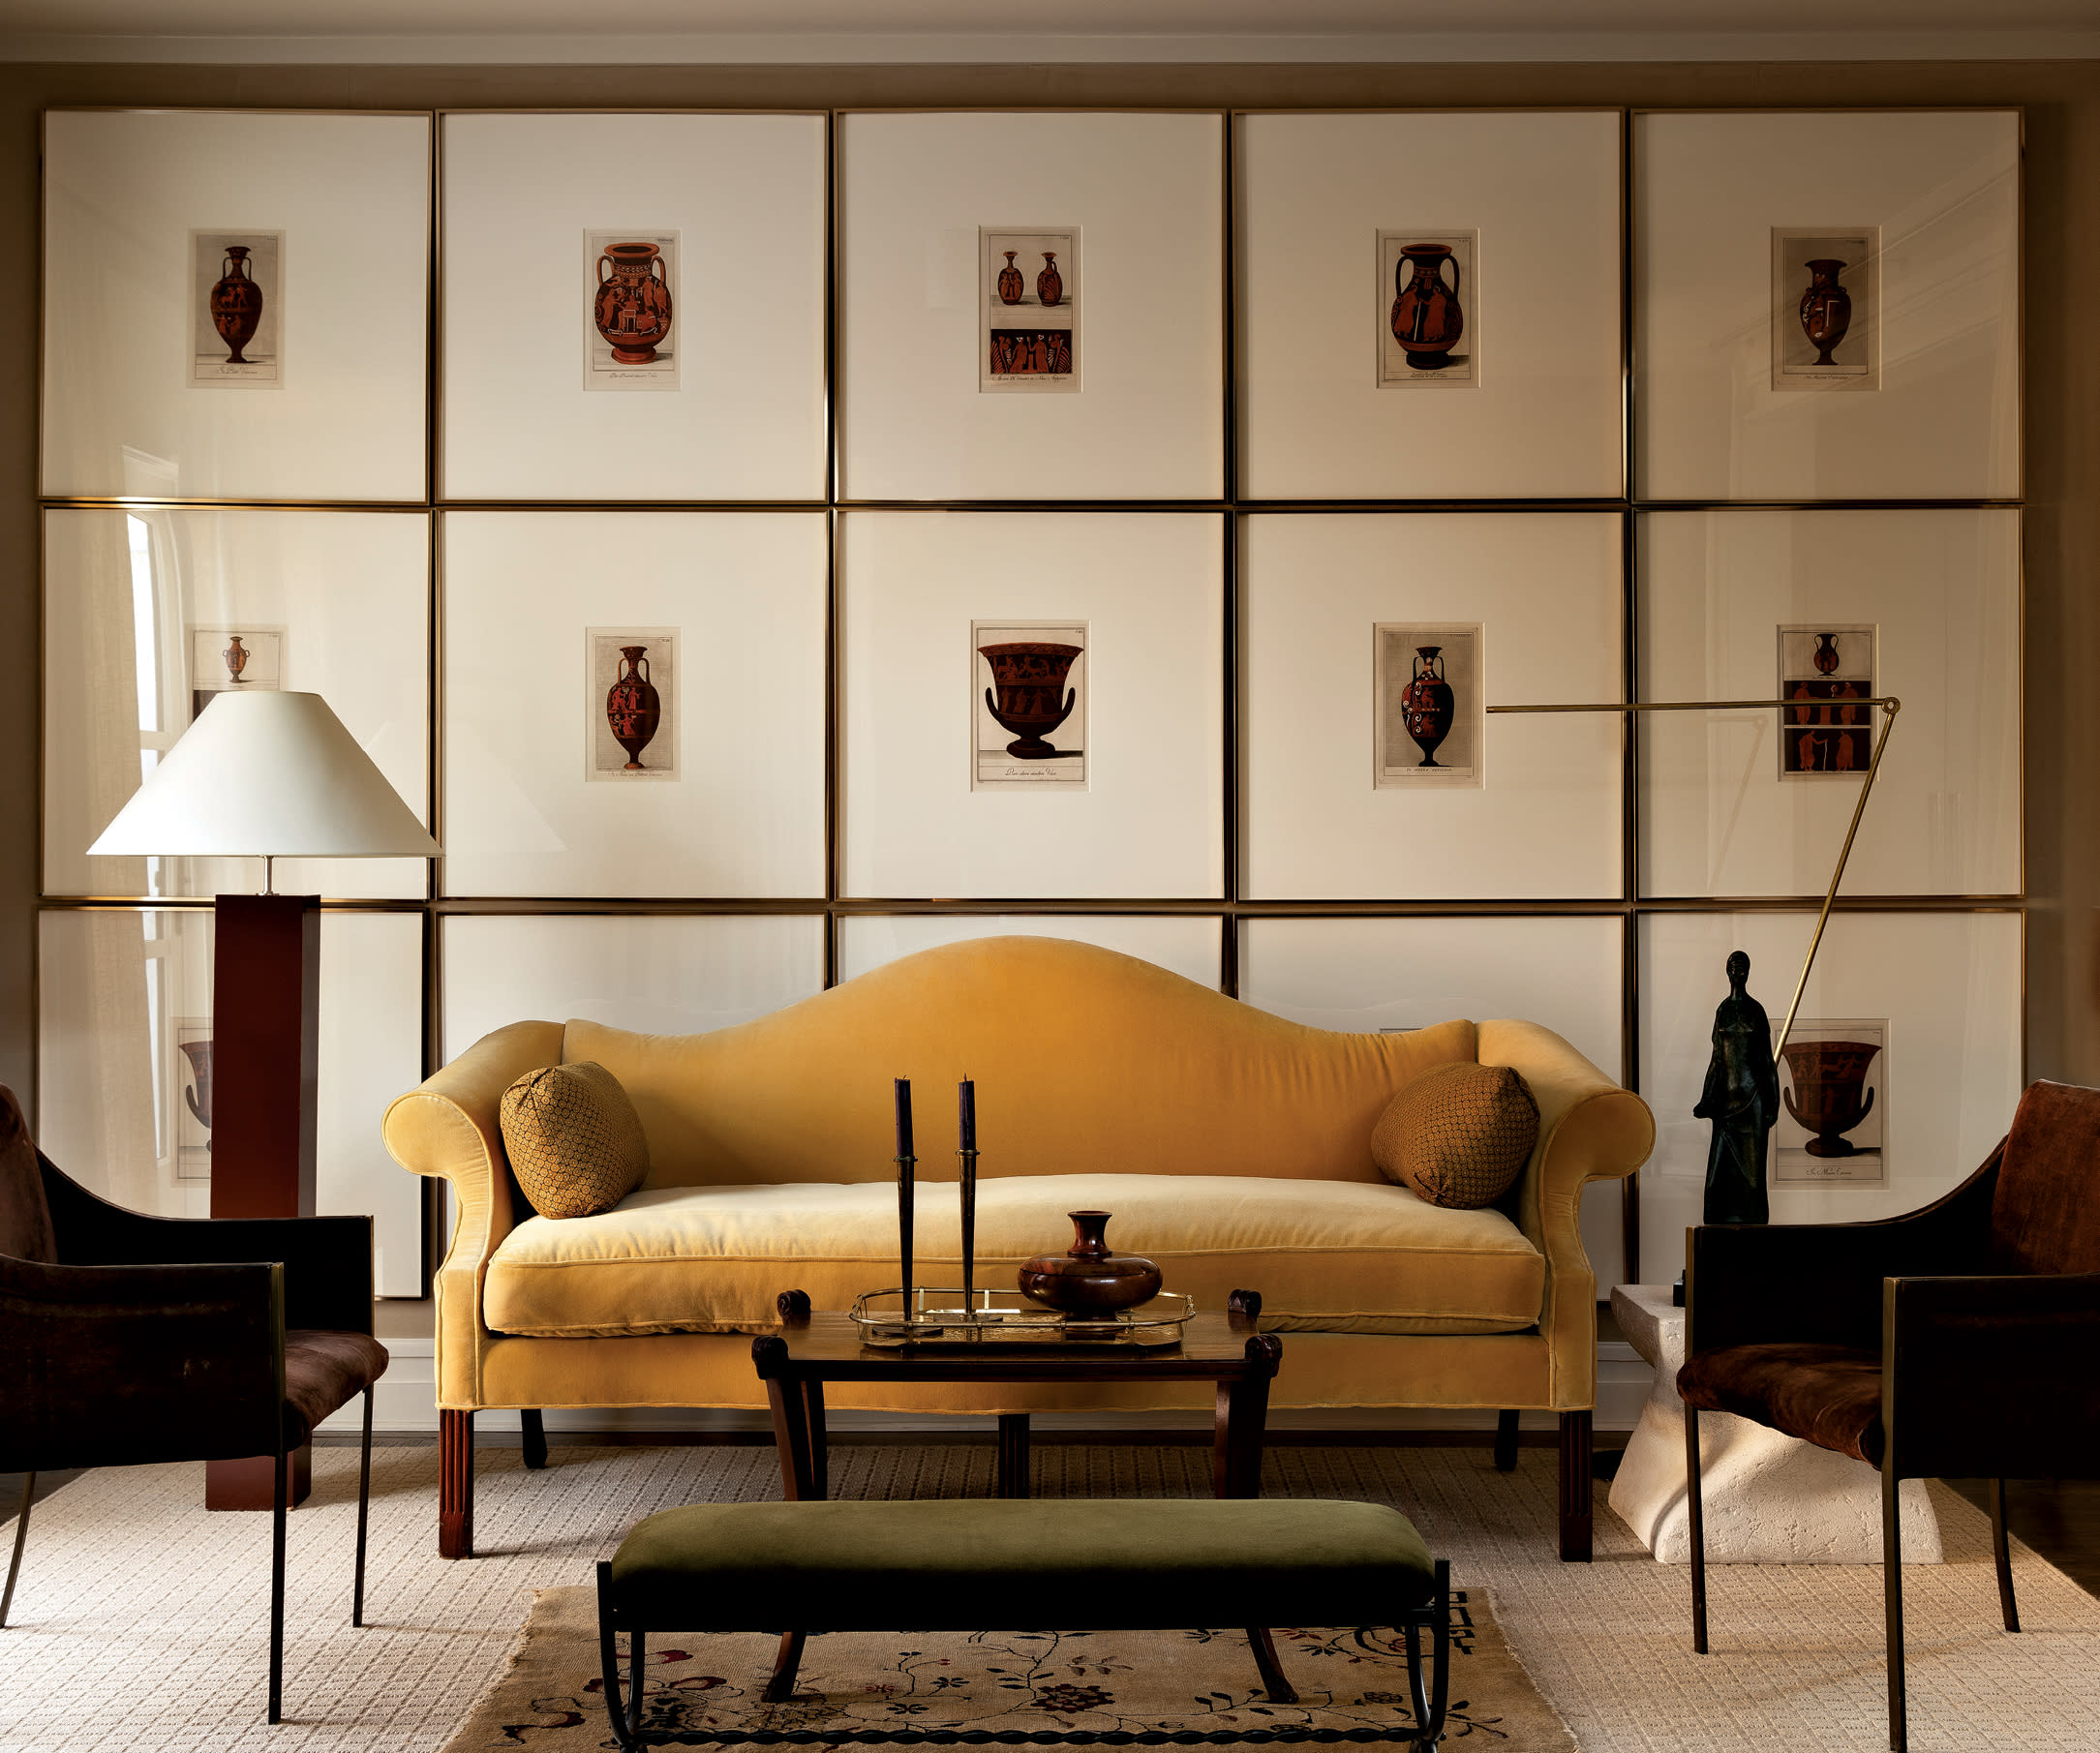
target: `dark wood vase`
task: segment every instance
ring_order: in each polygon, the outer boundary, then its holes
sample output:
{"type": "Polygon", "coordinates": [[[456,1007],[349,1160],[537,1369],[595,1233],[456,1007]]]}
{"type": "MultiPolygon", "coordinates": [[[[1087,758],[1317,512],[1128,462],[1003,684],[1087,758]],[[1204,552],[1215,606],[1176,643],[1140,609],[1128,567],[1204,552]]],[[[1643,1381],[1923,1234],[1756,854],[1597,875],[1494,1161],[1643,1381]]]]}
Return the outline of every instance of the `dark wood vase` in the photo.
{"type": "Polygon", "coordinates": [[[1018,738],[1006,751],[1020,760],[1047,760],[1059,752],[1045,738],[1068,717],[1076,703],[1076,690],[1064,687],[1071,667],[1084,648],[1060,643],[1028,641],[997,644],[978,648],[992,669],[994,687],[985,689],[986,705],[995,722],[1018,738]]]}
{"type": "Polygon", "coordinates": [[[1076,1211],[1068,1214],[1075,1226],[1075,1243],[1067,1254],[1041,1255],[1019,1268],[1018,1286],[1029,1298],[1070,1315],[1106,1315],[1141,1305],[1159,1294],[1163,1273],[1155,1262],[1141,1255],[1112,1254],[1105,1244],[1105,1228],[1112,1214],[1103,1211],[1076,1211]]]}
{"type": "Polygon", "coordinates": [[[641,241],[609,245],[601,254],[597,264],[598,286],[593,304],[593,321],[598,332],[612,349],[614,360],[624,364],[648,364],[656,358],[656,349],[669,334],[672,320],[672,299],[658,247],[641,241]]]}
{"type": "Polygon", "coordinates": [[[1847,264],[1833,258],[1816,258],[1805,263],[1811,275],[1811,287],[1804,292],[1798,313],[1805,336],[1818,349],[1816,365],[1833,366],[1833,351],[1848,331],[1853,306],[1849,292],[1839,283],[1838,276],[1847,264]]]}
{"type": "Polygon", "coordinates": [[[1044,252],[1044,257],[1046,265],[1037,278],[1037,287],[1041,304],[1047,308],[1055,306],[1060,302],[1063,287],[1061,275],[1057,267],[1055,252],[1044,252]]]}
{"type": "Polygon", "coordinates": [[[1002,303],[1009,306],[1020,304],[1024,293],[1024,280],[1022,274],[1015,265],[1016,252],[1007,250],[1004,254],[1006,265],[999,273],[997,279],[997,291],[1002,303]]]}
{"type": "Polygon", "coordinates": [[[228,364],[248,364],[242,351],[257,332],[265,303],[261,289],[251,278],[249,262],[250,249],[245,246],[227,246],[223,261],[223,277],[214,285],[209,297],[209,308],[215,329],[229,348],[228,364]]]}
{"type": "Polygon", "coordinates": [[[1406,731],[1423,751],[1420,768],[1439,768],[1433,753],[1447,737],[1455,718],[1455,694],[1445,678],[1440,646],[1417,647],[1411,680],[1402,693],[1401,702],[1406,731]]]}
{"type": "Polygon", "coordinates": [[[629,755],[623,771],[644,771],[641,753],[656,734],[660,721],[660,697],[651,681],[645,646],[621,647],[622,660],[619,675],[608,692],[605,710],[613,737],[629,755]]]}
{"type": "Polygon", "coordinates": [[[1396,299],[1390,312],[1390,329],[1415,370],[1440,370],[1451,364],[1451,350],[1464,333],[1464,317],[1460,298],[1460,270],[1451,250],[1441,244],[1403,245],[1395,271],[1396,299]],[[1451,274],[1447,287],[1441,270],[1447,265],[1451,274]]]}

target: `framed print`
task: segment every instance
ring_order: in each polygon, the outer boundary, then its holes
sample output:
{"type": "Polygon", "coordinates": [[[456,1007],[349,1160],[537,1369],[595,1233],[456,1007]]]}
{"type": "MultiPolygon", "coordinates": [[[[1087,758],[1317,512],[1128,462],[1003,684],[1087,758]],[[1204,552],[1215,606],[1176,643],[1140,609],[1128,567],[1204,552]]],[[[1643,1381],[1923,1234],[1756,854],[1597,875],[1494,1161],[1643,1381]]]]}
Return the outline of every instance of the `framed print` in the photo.
{"type": "Polygon", "coordinates": [[[1223,495],[1225,389],[1223,117],[1213,112],[847,112],[838,117],[840,488],[848,499],[973,500],[1215,499],[1223,495]]]}
{"type": "Polygon", "coordinates": [[[524,1018],[582,1019],[665,1036],[697,1033],[751,1020],[824,989],[824,921],[821,914],[778,915],[564,914],[450,916],[442,920],[440,934],[441,977],[444,998],[442,1058],[451,1062],[486,1034],[524,1018]]]}
{"type": "Polygon", "coordinates": [[[283,382],[285,341],[289,314],[286,307],[285,234],[282,230],[227,232],[193,229],[190,233],[191,328],[194,346],[189,380],[193,387],[275,387],[283,382]]]}
{"type": "MultiPolygon", "coordinates": [[[[1242,918],[1238,927],[1238,991],[1242,1001],[1298,1023],[1347,1032],[1400,1031],[1461,1018],[1519,1017],[1554,1030],[1605,1073],[1623,1082],[1623,923],[1618,918],[1504,916],[1492,918],[1242,918]]],[[[1584,1190],[1580,1219],[1586,1253],[1602,1285],[1623,1280],[1623,1200],[1620,1183],[1597,1182],[1584,1190]]]]}
{"type": "MultiPolygon", "coordinates": [[[[209,1217],[214,1103],[213,914],[207,907],[176,908],[45,909],[39,916],[39,1133],[46,1153],[98,1195],[150,1215],[184,1219],[209,1217]]],[[[319,1039],[316,1043],[317,1211],[373,1217],[375,1291],[381,1297],[424,1297],[424,1187],[394,1164],[380,1139],[385,1107],[423,1077],[423,923],[417,914],[325,910],[321,916],[319,1039]]]]}
{"type": "Polygon", "coordinates": [[[859,511],[841,519],[838,591],[840,892],[857,897],[933,895],[974,899],[1215,898],[1223,893],[1224,519],[1209,513],[859,511]],[[1001,677],[982,647],[1037,646],[1035,652],[1000,653],[1001,677]],[[1050,744],[1050,758],[1013,755],[1014,742],[1050,744]],[[1057,633],[1056,639],[993,640],[992,632],[1057,633]],[[1015,729],[989,717],[986,693],[1015,729]]]}
{"type": "Polygon", "coordinates": [[[677,390],[680,348],[674,333],[680,279],[680,234],[676,231],[585,230],[584,242],[587,280],[585,352],[586,391],[677,390]]]}
{"type": "Polygon", "coordinates": [[[273,691],[282,688],[285,672],[285,628],[247,623],[236,626],[191,626],[187,631],[190,717],[194,718],[220,692],[273,691]]]}
{"type": "MultiPolygon", "coordinates": [[[[1773,1224],[1867,1221],[1913,1212],[1971,1175],[2004,1135],[2022,1090],[2023,922],[2018,912],[1837,912],[1828,922],[1795,1023],[1803,1048],[1778,1067],[1782,1107],[1767,1145],[1767,1179],[1773,1224]],[[1833,1128],[1856,1152],[1811,1156],[1805,1144],[1833,1128]],[[1868,1104],[1869,1092],[1890,1076],[1890,1048],[1901,1051],[1901,1075],[1868,1104]],[[1841,1050],[1814,1047],[1817,1038],[1852,1043],[1841,1050]],[[1820,1172],[1850,1164],[1859,1175],[1820,1172]],[[1802,1125],[1788,1105],[1817,1121],[1802,1125]]],[[[1750,959],[1748,991],[1763,1005],[1775,1033],[1781,1023],[1816,920],[1812,907],[1795,911],[1652,913],[1639,919],[1640,1088],[1659,1123],[1656,1151],[1640,1174],[1645,1283],[1668,1282],[1682,1266],[1684,1230],[1701,1221],[1712,1127],[1693,1115],[1709,1066],[1717,1007],[1729,991],[1724,963],[1738,950],[1750,959]]]]}
{"type": "Polygon", "coordinates": [[[982,301],[986,333],[980,351],[980,390],[1001,392],[1077,392],[1080,386],[1079,364],[1080,243],[1077,227],[1010,229],[989,227],[980,228],[982,301]],[[1027,270],[1016,265],[1017,258],[1032,264],[1027,270]]]}
{"type": "MultiPolygon", "coordinates": [[[[259,860],[89,857],[87,849],[207,704],[221,692],[286,688],[320,693],[411,809],[429,822],[430,517],[409,511],[139,506],[125,508],[47,508],[44,514],[43,888],[49,896],[168,898],[260,891],[259,860]]],[[[431,862],[412,859],[278,859],[277,889],[339,898],[422,899],[429,892],[431,862]]]]}
{"type": "Polygon", "coordinates": [[[841,915],[837,923],[837,973],[841,982],[918,951],[978,938],[1003,936],[1044,936],[1080,941],[1148,961],[1214,989],[1221,981],[1221,919],[1216,916],[1180,915],[1027,914],[854,914],[841,915]]]}
{"type": "Polygon", "coordinates": [[[449,113],[442,117],[441,492],[460,499],[581,501],[823,500],[826,491],[826,117],[816,113],[449,113]]]}
{"type": "Polygon", "coordinates": [[[1506,899],[1618,896],[1623,883],[1620,810],[1624,734],[1615,714],[1487,716],[1492,705],[1622,699],[1622,521],[1612,513],[1306,513],[1248,514],[1240,520],[1240,892],[1250,899],[1506,899]]]}
{"type": "Polygon", "coordinates": [[[1636,112],[1633,116],[1632,315],[1641,379],[1636,408],[1637,498],[1666,500],[2001,499],[2021,497],[2021,113],[2011,109],[1636,112]]]}
{"type": "MultiPolygon", "coordinates": [[[[807,898],[825,894],[826,518],[822,512],[582,511],[457,511],[444,517],[443,892],[450,895],[519,896],[807,898]]],[[[948,648],[959,671],[960,627],[948,648]]]]}
{"type": "Polygon", "coordinates": [[[1378,788],[1479,787],[1483,782],[1485,667],[1482,623],[1446,624],[1380,623],[1374,626],[1375,727],[1374,785],[1378,788]]]}
{"type": "Polygon", "coordinates": [[[1772,228],[1772,387],[1776,390],[1833,388],[1878,390],[1880,362],[1879,227],[1772,228]]]}
{"type": "Polygon", "coordinates": [[[1084,622],[1033,623],[974,620],[970,624],[972,735],[970,779],[972,789],[1086,788],[1089,769],[1088,719],[1088,625],[1084,622]]]}
{"type": "Polygon", "coordinates": [[[2022,516],[2016,509],[1746,509],[1640,513],[1636,527],[1641,700],[1774,700],[1775,708],[1639,715],[1640,892],[1645,896],[1822,896],[1844,843],[1878,738],[1889,746],[1852,844],[1843,884],[1848,894],[2002,895],[2022,892],[2022,516]],[[1898,718],[1849,703],[1883,694],[1902,702],[1898,718]]]}
{"type": "Polygon", "coordinates": [[[676,781],[683,729],[677,701],[681,671],[678,659],[679,629],[664,627],[631,628],[590,628],[586,630],[586,682],[584,710],[587,782],[676,781]]]}
{"type": "Polygon", "coordinates": [[[1380,229],[1376,234],[1378,265],[1374,305],[1377,344],[1377,381],[1381,387],[1413,386],[1473,387],[1480,381],[1481,314],[1477,230],[1380,229]]]}
{"type": "Polygon", "coordinates": [[[1240,491],[1258,499],[1617,498],[1625,489],[1621,128],[1618,110],[1255,112],[1234,118],[1240,491]]]}
{"type": "Polygon", "coordinates": [[[431,214],[431,117],[379,112],[51,109],[45,114],[41,493],[48,497],[419,502],[425,498],[431,214]]]}
{"type": "MultiPolygon", "coordinates": [[[[1886,1185],[1888,1171],[1885,1140],[1891,1124],[1889,1043],[1890,1019],[1838,1020],[1798,1017],[1780,1053],[1780,1111],[1770,1143],[1770,1181],[1775,1185],[1886,1185]]],[[[1774,1045],[1778,1046],[1780,1021],[1773,1021],[1774,1045]]]]}
{"type": "Polygon", "coordinates": [[[1878,629],[1871,624],[1837,627],[1782,626],[1779,628],[1779,693],[1785,700],[1820,703],[1792,706],[1781,715],[1778,744],[1780,777],[1788,779],[1864,778],[1872,761],[1879,712],[1855,702],[1878,697],[1875,682],[1878,629]]]}

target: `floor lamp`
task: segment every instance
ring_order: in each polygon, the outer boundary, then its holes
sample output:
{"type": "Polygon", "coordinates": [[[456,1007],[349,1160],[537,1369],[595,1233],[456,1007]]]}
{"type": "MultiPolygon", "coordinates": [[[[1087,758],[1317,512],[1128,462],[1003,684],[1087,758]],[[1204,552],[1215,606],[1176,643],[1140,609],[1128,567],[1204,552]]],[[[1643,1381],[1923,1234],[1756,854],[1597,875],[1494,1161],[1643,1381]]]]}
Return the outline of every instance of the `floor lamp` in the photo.
{"type": "MultiPolygon", "coordinates": [[[[1879,708],[1883,715],[1860,791],[1825,893],[1774,1050],[1775,1068],[1780,1062],[1871,794],[1902,703],[1896,696],[1879,696],[1835,702],[1845,707],[1879,708]]],[[[1487,706],[1488,714],[1619,713],[1771,710],[1780,711],[1782,732],[1806,723],[1806,711],[1834,703],[1784,698],[1756,700],[1514,705],[1487,706]]],[[[1626,1271],[1639,1273],[1638,1171],[1623,1181],[1626,1216],[1622,1231],[1626,1271]]]]}
{"type": "MultiPolygon", "coordinates": [[[[432,858],[440,848],[319,694],[259,689],[216,694],[91,847],[92,856],[259,857],[263,862],[261,894],[219,894],[214,909],[213,1078],[210,1214],[214,1219],[307,1216],[315,1212],[320,896],[272,893],[272,866],[276,858],[432,858]]],[[[260,1457],[207,1464],[207,1508],[268,1510],[273,1504],[272,1459],[260,1457]]],[[[310,1490],[310,1448],[301,1448],[294,1463],[294,1502],[310,1490]]]]}

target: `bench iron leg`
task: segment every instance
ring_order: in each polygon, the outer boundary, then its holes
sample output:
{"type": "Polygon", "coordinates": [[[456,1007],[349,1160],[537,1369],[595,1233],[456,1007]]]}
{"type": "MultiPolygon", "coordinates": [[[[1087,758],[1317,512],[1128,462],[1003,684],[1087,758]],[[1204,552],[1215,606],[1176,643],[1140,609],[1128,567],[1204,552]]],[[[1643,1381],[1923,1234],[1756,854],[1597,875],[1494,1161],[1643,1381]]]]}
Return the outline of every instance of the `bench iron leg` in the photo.
{"type": "Polygon", "coordinates": [[[598,1592],[599,1644],[603,1690],[614,1738],[624,1753],[636,1753],[638,1745],[635,1736],[639,1718],[639,1671],[636,1676],[635,1695],[626,1707],[623,1704],[613,1613],[608,1597],[610,1583],[610,1563],[601,1559],[596,1566],[598,1592]]]}
{"type": "Polygon", "coordinates": [[[1435,1747],[1442,1738],[1447,1707],[1450,1596],[1448,1559],[1438,1559],[1435,1568],[1435,1595],[1427,1610],[1431,1620],[1431,1672],[1425,1688],[1418,1639],[1419,1617],[1411,1620],[1403,1627],[1409,1665],[1410,1693],[1417,1730],[1415,1745],[1417,1753],[1435,1747]]]}
{"type": "Polygon", "coordinates": [[[794,1695],[800,1662],[807,1636],[801,1631],[782,1632],[773,1673],[761,1696],[766,1703],[780,1703],[789,1701],[794,1695]]]}
{"type": "Polygon", "coordinates": [[[1299,1703],[1297,1694],[1283,1672],[1274,1647],[1270,1630],[1264,1627],[1249,1627],[1246,1634],[1259,1671],[1263,1690],[1271,1704],[1290,1705],[1299,1703]]]}

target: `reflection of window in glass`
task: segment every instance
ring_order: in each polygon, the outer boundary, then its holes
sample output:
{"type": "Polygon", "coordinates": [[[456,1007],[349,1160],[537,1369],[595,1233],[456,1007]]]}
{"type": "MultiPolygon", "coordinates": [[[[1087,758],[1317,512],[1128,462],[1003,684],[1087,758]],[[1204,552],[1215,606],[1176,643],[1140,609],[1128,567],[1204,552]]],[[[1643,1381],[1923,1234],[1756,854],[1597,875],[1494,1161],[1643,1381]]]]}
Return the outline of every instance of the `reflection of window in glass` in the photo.
{"type": "MultiPolygon", "coordinates": [[[[150,779],[170,738],[164,723],[162,680],[163,650],[152,529],[144,518],[130,514],[126,519],[132,587],[137,715],[141,741],[139,756],[140,783],[150,779]]],[[[147,894],[161,894],[161,859],[147,858],[147,894]]],[[[153,936],[150,917],[146,934],[153,936]]]]}

